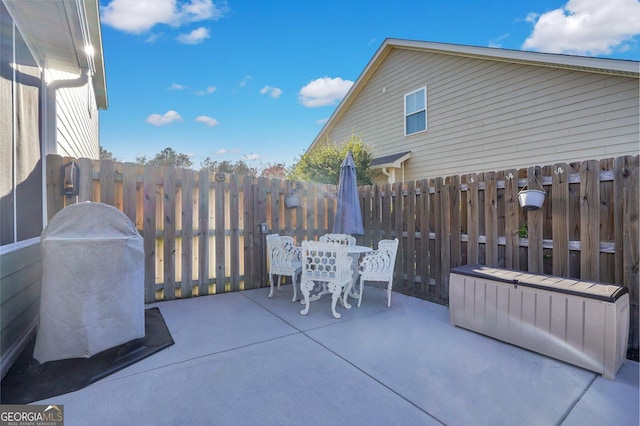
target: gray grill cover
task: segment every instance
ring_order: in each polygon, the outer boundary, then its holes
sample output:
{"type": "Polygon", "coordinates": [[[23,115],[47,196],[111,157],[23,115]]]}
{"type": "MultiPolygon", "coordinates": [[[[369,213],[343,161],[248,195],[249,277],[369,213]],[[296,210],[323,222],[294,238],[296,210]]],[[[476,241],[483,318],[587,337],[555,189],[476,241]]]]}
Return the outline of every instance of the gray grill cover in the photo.
{"type": "Polygon", "coordinates": [[[119,210],[106,204],[86,202],[69,206],[57,213],[43,231],[41,244],[43,272],[39,323],[33,357],[41,363],[49,361],[72,358],[88,358],[102,351],[145,336],[144,311],[144,259],[143,240],[130,220],[119,210]]]}

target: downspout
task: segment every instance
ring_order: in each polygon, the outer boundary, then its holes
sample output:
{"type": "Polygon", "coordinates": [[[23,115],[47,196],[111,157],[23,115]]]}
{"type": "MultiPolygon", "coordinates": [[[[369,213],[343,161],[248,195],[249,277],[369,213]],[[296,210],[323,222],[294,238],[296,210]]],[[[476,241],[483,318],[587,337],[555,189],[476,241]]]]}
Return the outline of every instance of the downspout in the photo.
{"type": "MultiPolygon", "coordinates": [[[[56,153],[57,133],[57,115],[56,98],[57,90],[63,88],[72,88],[81,87],[88,84],[90,76],[90,69],[83,68],[79,77],[75,79],[69,79],[55,80],[48,83],[46,87],[46,99],[43,114],[45,118],[44,123],[42,147],[42,188],[47,188],[47,177],[46,158],[49,153],[56,153]]],[[[47,201],[46,190],[43,194],[43,223],[45,227],[48,222],[47,201]]]]}
{"type": "Polygon", "coordinates": [[[381,170],[383,174],[387,176],[387,180],[389,184],[390,178],[390,174],[385,166],[381,170]]]}
{"type": "Polygon", "coordinates": [[[48,83],[47,88],[46,108],[45,115],[46,119],[45,132],[45,146],[43,152],[44,157],[48,154],[56,152],[57,120],[56,94],[58,89],[67,88],[75,88],[84,86],[88,84],[90,76],[90,70],[83,68],[79,77],[75,79],[69,79],[55,80],[48,83]]]}

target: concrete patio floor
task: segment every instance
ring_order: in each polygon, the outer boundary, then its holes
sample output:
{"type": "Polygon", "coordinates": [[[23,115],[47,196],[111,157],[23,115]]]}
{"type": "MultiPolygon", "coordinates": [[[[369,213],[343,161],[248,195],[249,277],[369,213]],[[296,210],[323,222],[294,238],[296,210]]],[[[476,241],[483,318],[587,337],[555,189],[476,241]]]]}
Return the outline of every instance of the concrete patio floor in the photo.
{"type": "Polygon", "coordinates": [[[613,382],[594,373],[451,325],[447,307],[394,293],[391,308],[386,307],[385,291],[367,286],[361,308],[338,308],[343,318],[336,320],[331,316],[329,295],[312,304],[308,316],[300,316],[301,304],[291,302],[292,290],[289,284],[271,300],[267,298],[269,288],[158,303],[159,307],[176,343],[172,346],[81,390],[42,401],[37,404],[64,404],[65,425],[358,425],[639,425],[639,363],[627,360],[613,382]]]}

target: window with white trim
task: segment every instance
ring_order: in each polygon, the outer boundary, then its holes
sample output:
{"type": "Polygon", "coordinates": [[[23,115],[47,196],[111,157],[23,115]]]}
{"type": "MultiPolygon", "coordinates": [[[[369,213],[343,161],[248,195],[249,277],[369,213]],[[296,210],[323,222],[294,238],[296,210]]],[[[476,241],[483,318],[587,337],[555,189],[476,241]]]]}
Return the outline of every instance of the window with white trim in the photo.
{"type": "Polygon", "coordinates": [[[19,243],[39,236],[43,226],[42,172],[40,133],[40,117],[42,73],[27,45],[4,4],[0,2],[0,191],[0,247],[4,249],[13,244],[19,243]]]}
{"type": "Polygon", "coordinates": [[[427,121],[426,108],[427,104],[426,97],[427,90],[426,86],[405,95],[405,136],[425,131],[427,130],[427,121]]]}

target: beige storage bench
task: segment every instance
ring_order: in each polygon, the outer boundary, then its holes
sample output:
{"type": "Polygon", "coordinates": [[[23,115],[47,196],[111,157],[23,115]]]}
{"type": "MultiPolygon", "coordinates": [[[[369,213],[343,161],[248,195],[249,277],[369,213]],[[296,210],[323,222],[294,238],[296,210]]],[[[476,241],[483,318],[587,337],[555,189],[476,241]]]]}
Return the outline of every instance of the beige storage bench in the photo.
{"type": "Polygon", "coordinates": [[[478,265],[465,265],[451,270],[449,295],[450,301],[450,320],[452,324],[600,373],[607,379],[615,380],[615,375],[626,359],[629,323],[629,297],[627,288],[614,285],[536,274],[478,265]]]}

